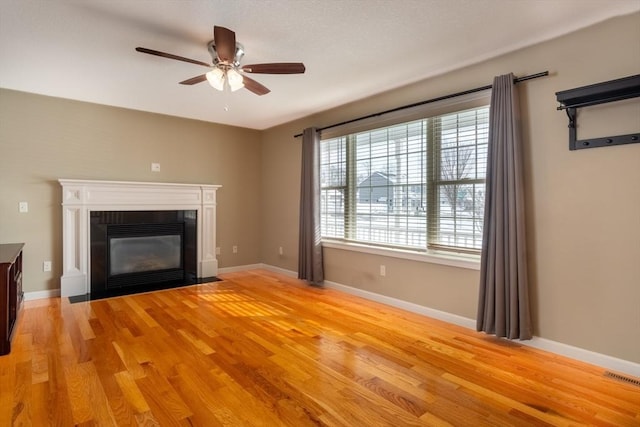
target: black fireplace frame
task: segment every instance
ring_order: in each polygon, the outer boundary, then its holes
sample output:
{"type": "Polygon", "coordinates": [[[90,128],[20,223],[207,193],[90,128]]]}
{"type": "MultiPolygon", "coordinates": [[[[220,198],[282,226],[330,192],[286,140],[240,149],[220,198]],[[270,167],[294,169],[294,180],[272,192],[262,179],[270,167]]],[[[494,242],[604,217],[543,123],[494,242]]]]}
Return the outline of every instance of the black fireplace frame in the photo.
{"type": "Polygon", "coordinates": [[[197,283],[197,210],[158,210],[156,211],[90,211],[90,233],[91,291],[90,298],[94,299],[175,287],[197,283]],[[109,246],[110,238],[171,235],[180,234],[182,243],[180,268],[165,269],[121,274],[113,276],[109,275],[110,251],[109,246]]]}

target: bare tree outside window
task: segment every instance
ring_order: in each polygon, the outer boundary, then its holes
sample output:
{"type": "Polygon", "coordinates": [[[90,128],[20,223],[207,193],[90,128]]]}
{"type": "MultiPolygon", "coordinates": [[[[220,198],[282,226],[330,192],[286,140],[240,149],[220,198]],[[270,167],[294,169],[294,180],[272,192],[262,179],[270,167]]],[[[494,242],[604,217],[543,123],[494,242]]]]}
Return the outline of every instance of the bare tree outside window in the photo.
{"type": "Polygon", "coordinates": [[[442,183],[455,183],[451,185],[445,185],[441,187],[448,202],[452,209],[456,210],[460,208],[464,209],[464,202],[468,192],[457,183],[469,177],[467,170],[471,168],[471,164],[474,160],[473,155],[475,151],[473,147],[463,147],[458,149],[442,150],[440,171],[442,183]]]}

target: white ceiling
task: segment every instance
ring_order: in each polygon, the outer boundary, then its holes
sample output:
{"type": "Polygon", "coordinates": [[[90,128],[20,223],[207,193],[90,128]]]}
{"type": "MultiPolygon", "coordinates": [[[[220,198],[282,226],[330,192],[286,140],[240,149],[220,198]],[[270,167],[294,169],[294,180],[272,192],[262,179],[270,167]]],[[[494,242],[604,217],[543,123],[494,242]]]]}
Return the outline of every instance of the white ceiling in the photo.
{"type": "Polygon", "coordinates": [[[0,87],[22,91],[257,129],[264,129],[527,46],[617,16],[640,10],[640,0],[210,0],[0,0],[0,87]],[[205,44],[213,38],[213,24],[233,29],[246,50],[243,64],[270,62],[304,62],[308,71],[301,75],[250,75],[271,89],[271,93],[261,97],[243,89],[234,93],[216,91],[205,82],[192,86],[178,85],[179,81],[202,74],[207,68],[135,52],[134,47],[141,46],[211,63],[205,44]]]}

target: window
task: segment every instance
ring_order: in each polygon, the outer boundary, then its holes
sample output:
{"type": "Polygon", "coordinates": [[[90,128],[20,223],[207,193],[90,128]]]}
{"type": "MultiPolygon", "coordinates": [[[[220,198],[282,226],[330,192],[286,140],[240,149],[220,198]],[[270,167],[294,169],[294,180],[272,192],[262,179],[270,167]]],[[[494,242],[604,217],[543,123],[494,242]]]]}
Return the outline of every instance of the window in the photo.
{"type": "Polygon", "coordinates": [[[430,249],[448,251],[478,253],[481,248],[482,238],[489,107],[484,106],[428,118],[321,140],[321,230],[323,238],[422,251],[430,249]]]}

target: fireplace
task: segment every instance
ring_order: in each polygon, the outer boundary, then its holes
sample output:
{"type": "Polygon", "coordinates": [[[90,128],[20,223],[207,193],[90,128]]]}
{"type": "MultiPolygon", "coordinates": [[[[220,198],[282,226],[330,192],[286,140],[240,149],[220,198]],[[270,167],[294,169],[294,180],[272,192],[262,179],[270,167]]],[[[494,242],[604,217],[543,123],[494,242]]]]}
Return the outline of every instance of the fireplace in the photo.
{"type": "Polygon", "coordinates": [[[220,185],[59,179],[62,189],[62,235],[63,272],[60,285],[62,297],[78,297],[108,292],[122,291],[133,286],[141,290],[156,283],[168,283],[195,280],[201,282],[216,276],[218,272],[218,262],[216,258],[216,193],[220,185]],[[93,229],[100,229],[103,236],[101,242],[92,247],[93,229]],[[94,277],[103,289],[93,288],[94,277]],[[100,253],[96,262],[92,261],[92,254],[100,253]],[[142,255],[153,255],[145,261],[141,261],[142,255]],[[148,220],[147,215],[151,212],[156,219],[148,220]],[[96,276],[101,268],[100,278],[96,276]]]}
{"type": "Polygon", "coordinates": [[[181,211],[91,211],[90,218],[91,299],[196,283],[196,247],[197,241],[196,230],[197,210],[181,211]]]}

